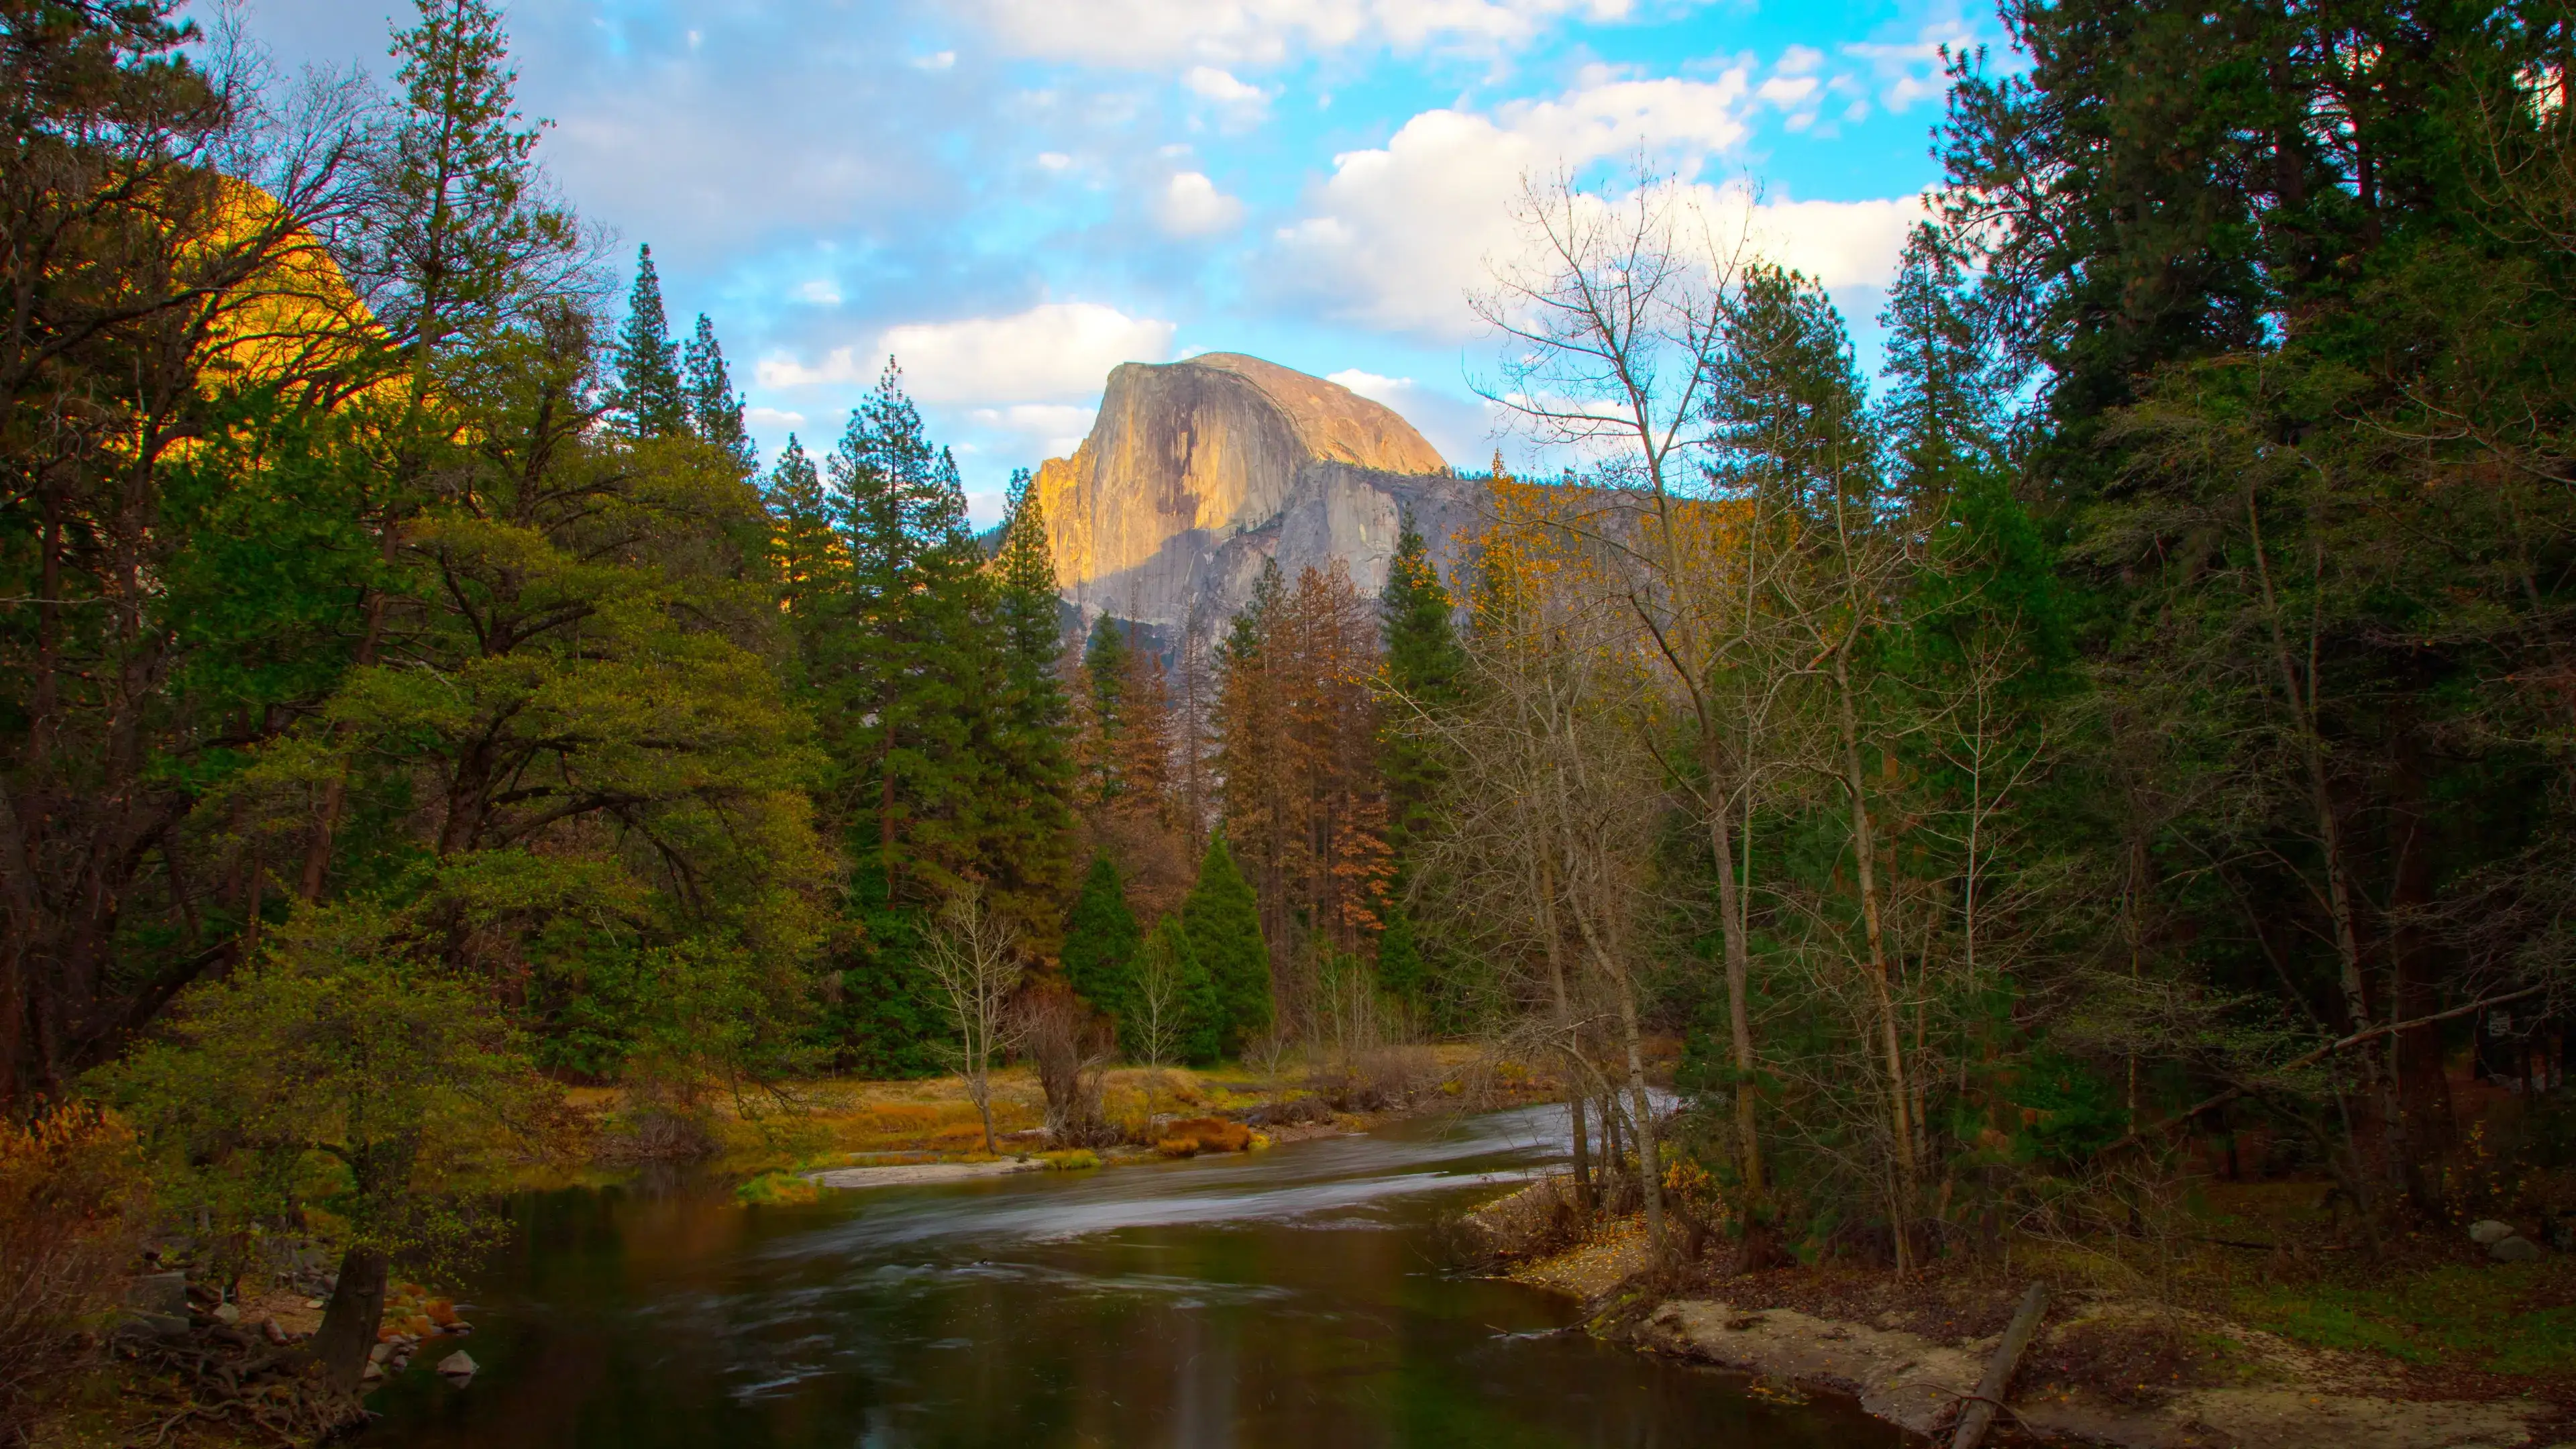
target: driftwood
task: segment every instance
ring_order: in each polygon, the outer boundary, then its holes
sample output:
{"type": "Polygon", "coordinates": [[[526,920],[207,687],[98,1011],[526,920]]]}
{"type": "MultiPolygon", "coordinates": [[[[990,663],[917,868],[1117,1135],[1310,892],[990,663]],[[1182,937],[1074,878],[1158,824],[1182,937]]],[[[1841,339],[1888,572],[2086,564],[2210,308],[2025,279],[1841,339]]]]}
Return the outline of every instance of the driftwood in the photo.
{"type": "Polygon", "coordinates": [[[1989,1364],[1975,1396],[1966,1402],[1949,1449],[1978,1449],[2002,1404],[2020,1360],[2034,1335],[2046,1305],[2047,1289],[2043,1282],[2032,1282],[1989,1364]]]}

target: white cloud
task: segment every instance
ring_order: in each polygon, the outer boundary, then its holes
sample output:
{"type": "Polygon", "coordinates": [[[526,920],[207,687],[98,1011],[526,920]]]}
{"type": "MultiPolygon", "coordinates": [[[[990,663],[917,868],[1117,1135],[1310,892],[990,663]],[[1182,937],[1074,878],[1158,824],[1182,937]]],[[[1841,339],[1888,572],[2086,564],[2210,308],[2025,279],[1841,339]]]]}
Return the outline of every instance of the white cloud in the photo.
{"type": "Polygon", "coordinates": [[[1226,70],[1204,65],[1191,67],[1184,77],[1184,83],[1191,91],[1206,100],[1227,105],[1261,105],[1266,103],[1268,95],[1258,87],[1243,82],[1226,70]]]}
{"type": "Polygon", "coordinates": [[[944,50],[933,54],[915,57],[908,62],[913,68],[928,72],[944,71],[953,68],[957,57],[953,50],[944,50]]]}
{"type": "Polygon", "coordinates": [[[1296,54],[1374,45],[1407,52],[1440,45],[1495,49],[1524,45],[1552,24],[1571,18],[1602,22],[1624,19],[1633,9],[1632,0],[974,0],[973,7],[1003,46],[1021,54],[1143,69],[1189,60],[1217,64],[1271,64],[1296,54]]]}
{"type": "Polygon", "coordinates": [[[1619,156],[1640,147],[1690,168],[1738,146],[1746,135],[1750,76],[1740,67],[1712,79],[1605,80],[1549,100],[1508,104],[1490,114],[1446,108],[1416,114],[1381,148],[1337,155],[1333,173],[1310,199],[1309,214],[1279,232],[1277,244],[1294,286],[1329,299],[1336,313],[1377,327],[1454,339],[1477,331],[1462,294],[1487,280],[1485,259],[1505,254],[1516,241],[1509,210],[1523,179],[1619,156]]]}
{"type": "Polygon", "coordinates": [[[747,408],[744,415],[746,423],[753,428],[764,431],[802,427],[809,421],[804,413],[756,406],[747,408]]]}
{"type": "Polygon", "coordinates": [[[967,414],[969,421],[979,427],[1007,435],[1019,446],[1014,450],[1022,454],[1046,457],[1067,457],[1078,447],[1097,414],[1095,406],[1063,404],[1016,404],[1003,407],[974,408],[967,414]]]}
{"type": "MultiPolygon", "coordinates": [[[[1465,297],[1491,283],[1493,265],[1513,263],[1523,242],[1510,216],[1523,179],[1620,160],[1641,149],[1675,174],[1676,200],[1698,210],[1715,237],[1743,236],[1751,251],[1798,268],[1833,289],[1887,281],[1919,205],[1915,199],[1762,204],[1741,186],[1701,182],[1699,172],[1740,145],[1748,132],[1747,112],[1766,101],[1740,66],[1711,79],[1604,79],[1548,100],[1508,104],[1488,113],[1442,108],[1413,116],[1383,148],[1338,155],[1333,173],[1309,198],[1306,213],[1274,236],[1283,287],[1321,301],[1332,314],[1376,329],[1460,341],[1483,331],[1465,297]]],[[[1767,85],[1807,86],[1806,78],[1774,75],[1767,85]]]]}
{"type": "Polygon", "coordinates": [[[1327,379],[1359,395],[1400,409],[1400,401],[1415,389],[1414,379],[1390,377],[1357,369],[1347,369],[1326,375],[1327,379]]]}
{"type": "Polygon", "coordinates": [[[763,388],[873,384],[888,354],[899,360],[908,392],[923,403],[998,406],[1011,403],[1068,401],[1096,394],[1109,369],[1126,360],[1159,361],[1169,357],[1176,325],[1166,321],[1130,317],[1112,307],[1091,303],[1049,303],[1009,316],[897,325],[883,330],[868,347],[843,346],[811,365],[790,357],[767,357],[758,364],[756,377],[763,388]]]}
{"type": "Polygon", "coordinates": [[[1913,43],[1854,43],[1841,46],[1842,53],[1869,66],[1878,87],[1877,102],[1888,111],[1902,112],[1918,101],[1944,96],[1948,88],[1941,52],[1945,44],[1954,54],[1975,48],[1975,34],[1955,24],[1927,27],[1913,43]]]}
{"type": "Polygon", "coordinates": [[[1201,236],[1231,228],[1240,222],[1246,209],[1239,199],[1221,192],[1205,174],[1193,171],[1174,174],[1153,204],[1154,218],[1166,233],[1179,237],[1201,236]]]}
{"type": "Polygon", "coordinates": [[[837,306],[844,300],[836,283],[828,279],[811,279],[800,285],[794,293],[797,300],[811,304],[827,306],[837,306]]]}

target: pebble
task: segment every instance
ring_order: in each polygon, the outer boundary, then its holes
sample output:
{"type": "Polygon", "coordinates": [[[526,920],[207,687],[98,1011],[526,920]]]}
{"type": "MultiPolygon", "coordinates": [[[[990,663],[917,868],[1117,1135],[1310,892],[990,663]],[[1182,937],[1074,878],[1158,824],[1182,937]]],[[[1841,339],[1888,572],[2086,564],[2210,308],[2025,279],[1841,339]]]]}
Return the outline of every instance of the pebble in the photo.
{"type": "Polygon", "coordinates": [[[436,1366],[439,1373],[453,1379],[470,1379],[477,1370],[477,1364],[466,1352],[460,1349],[440,1361],[436,1366]]]}

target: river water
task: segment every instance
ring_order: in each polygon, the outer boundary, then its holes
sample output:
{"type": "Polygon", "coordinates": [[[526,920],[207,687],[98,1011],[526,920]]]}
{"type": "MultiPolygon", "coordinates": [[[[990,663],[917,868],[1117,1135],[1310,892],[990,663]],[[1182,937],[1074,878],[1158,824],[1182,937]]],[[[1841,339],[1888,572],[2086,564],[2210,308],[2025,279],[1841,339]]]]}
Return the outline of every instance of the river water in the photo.
{"type": "Polygon", "coordinates": [[[561,1191],[526,1198],[516,1239],[472,1284],[476,1380],[459,1390],[417,1367],[377,1393],[369,1445],[908,1449],[912,1446],[1624,1446],[1740,1446],[1785,1449],[1898,1445],[1895,1432],[1839,1405],[1786,1406],[1748,1393],[1741,1379],[1605,1345],[1569,1328],[1577,1309],[1561,1297],[1456,1272],[1438,1229],[1442,1215],[1561,1156],[1562,1111],[1535,1108],[1451,1122],[1419,1121],[1237,1157],[831,1194],[814,1206],[743,1209],[714,1186],[561,1191]]]}

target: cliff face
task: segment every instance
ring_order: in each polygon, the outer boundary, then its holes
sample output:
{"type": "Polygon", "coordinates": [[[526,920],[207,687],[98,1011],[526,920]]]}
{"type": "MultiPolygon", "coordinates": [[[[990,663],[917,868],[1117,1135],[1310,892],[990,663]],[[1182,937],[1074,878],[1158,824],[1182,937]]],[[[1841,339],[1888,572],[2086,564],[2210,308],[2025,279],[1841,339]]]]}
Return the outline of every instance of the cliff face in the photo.
{"type": "Polygon", "coordinates": [[[1111,373],[1095,426],[1072,458],[1046,461],[1034,483],[1046,516],[1060,588],[1087,619],[1102,613],[1159,625],[1184,625],[1195,611],[1215,628],[1247,601],[1264,559],[1274,557],[1292,580],[1304,568],[1341,560],[1365,594],[1379,591],[1397,539],[1400,511],[1408,507],[1445,565],[1470,522],[1482,488],[1451,477],[1438,453],[1396,412],[1329,382],[1237,354],[1212,354],[1169,365],[1124,364],[1111,373]]]}

